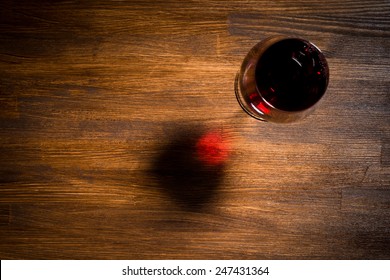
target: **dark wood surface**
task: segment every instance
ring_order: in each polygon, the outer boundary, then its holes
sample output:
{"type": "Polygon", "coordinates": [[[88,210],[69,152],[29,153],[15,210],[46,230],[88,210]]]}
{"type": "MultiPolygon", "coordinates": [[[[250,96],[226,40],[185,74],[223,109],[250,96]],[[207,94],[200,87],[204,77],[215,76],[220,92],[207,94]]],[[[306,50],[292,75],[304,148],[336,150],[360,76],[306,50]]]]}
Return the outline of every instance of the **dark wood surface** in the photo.
{"type": "Polygon", "coordinates": [[[367,1],[101,1],[62,1],[0,0],[0,259],[390,259],[390,4],[389,0],[367,1]],[[234,78],[246,53],[256,42],[274,35],[294,35],[310,40],[323,50],[330,66],[330,82],[327,93],[314,113],[300,122],[282,125],[255,121],[242,111],[234,96],[234,78]],[[221,132],[232,153],[225,165],[217,167],[200,167],[192,157],[193,147],[199,136],[210,129],[221,132]]]}

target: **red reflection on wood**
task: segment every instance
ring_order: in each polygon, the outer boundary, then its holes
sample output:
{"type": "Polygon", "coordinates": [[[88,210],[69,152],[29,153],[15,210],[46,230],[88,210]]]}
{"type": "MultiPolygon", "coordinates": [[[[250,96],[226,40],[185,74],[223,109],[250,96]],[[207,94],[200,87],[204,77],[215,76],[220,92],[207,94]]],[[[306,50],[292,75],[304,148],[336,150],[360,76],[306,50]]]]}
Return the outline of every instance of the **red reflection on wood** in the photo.
{"type": "Polygon", "coordinates": [[[203,163],[207,165],[214,165],[212,166],[219,165],[225,163],[229,156],[229,152],[230,148],[228,142],[219,131],[210,131],[203,134],[199,139],[196,144],[196,151],[198,159],[203,163]]]}

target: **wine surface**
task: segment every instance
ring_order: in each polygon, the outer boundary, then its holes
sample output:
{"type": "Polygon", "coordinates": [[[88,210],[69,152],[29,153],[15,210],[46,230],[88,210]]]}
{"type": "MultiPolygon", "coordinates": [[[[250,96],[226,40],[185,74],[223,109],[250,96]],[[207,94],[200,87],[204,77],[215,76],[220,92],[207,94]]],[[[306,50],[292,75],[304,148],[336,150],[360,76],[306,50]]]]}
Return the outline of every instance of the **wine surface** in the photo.
{"type": "MultiPolygon", "coordinates": [[[[327,63],[322,53],[316,46],[305,40],[288,38],[271,45],[261,56],[257,64],[255,72],[257,89],[262,96],[269,104],[278,109],[286,111],[297,111],[304,110],[312,106],[321,98],[324,93],[328,83],[328,70],[327,63]]],[[[260,96],[252,95],[251,101],[256,107],[260,101],[260,96]]]]}

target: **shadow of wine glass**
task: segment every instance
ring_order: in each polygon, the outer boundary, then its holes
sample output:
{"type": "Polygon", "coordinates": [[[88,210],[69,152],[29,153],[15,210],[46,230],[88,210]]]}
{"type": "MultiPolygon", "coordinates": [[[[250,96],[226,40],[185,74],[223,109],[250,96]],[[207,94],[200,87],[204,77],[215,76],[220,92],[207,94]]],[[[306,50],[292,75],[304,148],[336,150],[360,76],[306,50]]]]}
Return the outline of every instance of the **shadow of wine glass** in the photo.
{"type": "Polygon", "coordinates": [[[181,129],[174,135],[169,143],[163,147],[152,166],[152,173],[157,180],[159,184],[172,200],[183,209],[189,211],[201,211],[215,199],[217,195],[217,191],[222,181],[227,153],[221,143],[224,139],[218,133],[198,128],[196,129],[192,128],[181,129]]]}

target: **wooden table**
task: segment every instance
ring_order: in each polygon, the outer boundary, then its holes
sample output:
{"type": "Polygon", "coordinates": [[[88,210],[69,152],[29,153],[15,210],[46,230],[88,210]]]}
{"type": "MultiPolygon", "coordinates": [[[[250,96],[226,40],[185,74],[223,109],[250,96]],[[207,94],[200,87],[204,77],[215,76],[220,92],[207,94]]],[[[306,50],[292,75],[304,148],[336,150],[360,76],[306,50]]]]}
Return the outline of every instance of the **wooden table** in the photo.
{"type": "Polygon", "coordinates": [[[113,1],[36,1],[2,0],[0,4],[0,136],[1,145],[0,182],[0,259],[390,259],[390,2],[386,0],[370,1],[113,1]],[[330,82],[327,93],[314,113],[304,120],[290,124],[275,124],[256,121],[242,112],[234,94],[234,78],[246,53],[256,42],[274,35],[288,35],[302,37],[312,41],[323,50],[330,66],[330,82]],[[229,148],[230,156],[224,165],[205,166],[197,162],[197,143],[211,131],[220,134],[224,145],[229,148]]]}

